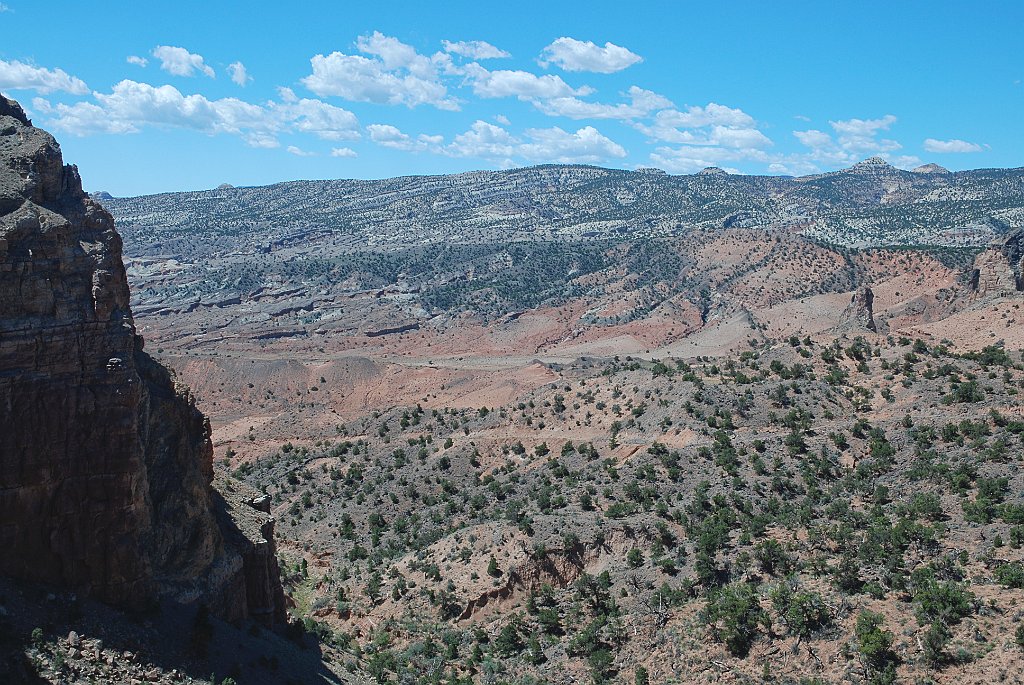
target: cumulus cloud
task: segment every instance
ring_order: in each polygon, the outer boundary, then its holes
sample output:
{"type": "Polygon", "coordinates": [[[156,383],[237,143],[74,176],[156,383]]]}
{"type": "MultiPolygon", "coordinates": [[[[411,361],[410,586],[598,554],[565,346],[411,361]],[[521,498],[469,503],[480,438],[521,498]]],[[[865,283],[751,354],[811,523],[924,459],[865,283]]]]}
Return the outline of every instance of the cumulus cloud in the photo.
{"type": "Polygon", "coordinates": [[[443,40],[442,44],[445,52],[476,60],[488,59],[509,58],[511,54],[491,44],[484,41],[454,41],[443,40]]]}
{"type": "Polygon", "coordinates": [[[424,135],[412,136],[389,124],[372,124],[366,127],[370,140],[384,147],[411,152],[426,152],[460,158],[479,158],[496,162],[503,166],[511,166],[518,162],[545,163],[600,163],[613,159],[622,159],[628,154],[623,147],[588,125],[572,133],[557,127],[528,129],[518,137],[504,127],[477,119],[465,132],[458,134],[446,145],[443,136],[424,135]]]}
{"type": "Polygon", "coordinates": [[[475,157],[489,159],[510,160],[516,153],[517,140],[504,128],[477,119],[466,132],[457,135],[447,149],[449,155],[457,157],[475,157]]]}
{"type": "Polygon", "coordinates": [[[315,156],[316,153],[304,150],[294,145],[290,145],[285,149],[289,153],[297,156],[304,157],[315,156]]]}
{"type": "Polygon", "coordinates": [[[878,119],[861,119],[835,120],[829,122],[834,134],[815,129],[793,132],[793,135],[810,150],[801,156],[806,160],[826,166],[847,166],[869,156],[881,156],[893,162],[896,158],[889,154],[902,148],[898,141],[879,137],[881,133],[890,129],[897,119],[894,115],[888,114],[878,119]]]}
{"type": "Polygon", "coordinates": [[[926,151],[934,153],[964,153],[981,152],[984,148],[982,145],[958,139],[944,140],[929,138],[924,141],[923,146],[926,151]]]}
{"type": "Polygon", "coordinates": [[[160,45],[151,52],[153,56],[161,61],[160,68],[175,76],[192,77],[198,72],[212,78],[216,77],[213,68],[206,64],[202,55],[192,53],[181,47],[160,45]]]}
{"type": "Polygon", "coordinates": [[[793,134],[804,146],[814,149],[824,148],[834,144],[832,137],[828,134],[819,130],[812,129],[804,131],[794,131],[793,134]]]}
{"type": "Polygon", "coordinates": [[[489,71],[474,62],[467,67],[467,74],[475,94],[485,98],[517,97],[522,100],[547,99],[590,95],[594,90],[586,86],[576,89],[572,88],[561,77],[553,75],[539,76],[530,72],[518,70],[505,70],[489,71]]]}
{"type": "Polygon", "coordinates": [[[609,104],[588,102],[576,97],[558,97],[545,100],[539,100],[534,103],[536,107],[546,114],[554,116],[563,116],[574,119],[609,119],[628,120],[646,117],[656,110],[674,107],[671,101],[655,92],[632,86],[624,95],[630,99],[629,103],[609,104]]]}
{"type": "Polygon", "coordinates": [[[238,85],[244,87],[252,80],[252,77],[248,75],[247,69],[242,62],[236,61],[227,67],[231,80],[238,85]]]}
{"type": "Polygon", "coordinates": [[[436,71],[435,64],[427,57],[418,53],[413,46],[404,43],[397,39],[375,31],[372,35],[358,37],[356,45],[360,51],[380,58],[385,69],[392,70],[404,68],[421,77],[429,77],[434,75],[436,71]]]}
{"type": "Polygon", "coordinates": [[[533,162],[560,163],[599,163],[624,157],[628,154],[623,147],[605,136],[593,127],[588,126],[571,133],[557,127],[541,129],[529,129],[524,132],[525,140],[512,135],[509,131],[499,126],[478,120],[465,132],[456,136],[451,144],[444,149],[445,154],[458,157],[474,157],[496,160],[507,166],[517,159],[533,162]]]}
{"type": "Polygon", "coordinates": [[[47,99],[37,96],[32,99],[32,111],[25,110],[31,115],[35,113],[44,114],[51,114],[54,110],[53,106],[47,99]]]}
{"type": "Polygon", "coordinates": [[[770,158],[763,150],[751,149],[729,148],[714,146],[683,146],[678,148],[662,147],[657,148],[650,156],[651,161],[659,167],[674,173],[693,173],[708,167],[724,167],[728,170],[734,170],[727,163],[734,162],[749,161],[768,162],[770,158]]]}
{"type": "Polygon", "coordinates": [[[649,137],[661,141],[675,143],[694,143],[693,129],[702,129],[713,126],[746,129],[754,128],[756,124],[755,120],[741,109],[729,107],[712,102],[705,106],[691,106],[682,110],[674,109],[666,109],[658,112],[651,124],[640,124],[635,127],[649,137]]]}
{"type": "Polygon", "coordinates": [[[112,88],[110,94],[94,93],[96,102],[81,102],[70,105],[58,104],[52,113],[54,127],[79,135],[98,133],[135,133],[148,126],[190,129],[212,135],[224,133],[241,136],[252,147],[278,147],[278,134],[290,132],[305,132],[326,140],[355,139],[360,136],[357,117],[347,110],[313,99],[297,99],[292,102],[269,102],[264,105],[253,104],[234,98],[211,100],[200,94],[185,95],[171,85],[156,86],[124,79],[112,88]]]}
{"type": "Polygon", "coordinates": [[[372,124],[366,127],[371,140],[381,146],[410,152],[440,152],[444,140],[443,136],[421,134],[414,138],[392,125],[384,124],[372,124]]]}
{"type": "Polygon", "coordinates": [[[124,79],[107,94],[95,93],[96,104],[88,102],[57,106],[58,117],[54,123],[56,127],[81,135],[98,132],[115,133],[134,133],[149,125],[189,128],[208,133],[240,133],[246,129],[267,129],[269,118],[264,108],[232,98],[211,101],[202,95],[184,95],[171,85],[157,87],[124,79]]]}
{"type": "Polygon", "coordinates": [[[625,69],[641,61],[643,58],[624,47],[608,42],[602,47],[590,41],[581,41],[567,37],[560,37],[543,49],[539,62],[543,66],[554,64],[566,71],[582,71],[602,73],[614,73],[625,69]]]}
{"type": "Polygon", "coordinates": [[[898,120],[894,115],[888,114],[878,119],[854,119],[829,122],[838,135],[838,142],[841,148],[852,153],[875,153],[891,151],[902,147],[897,141],[885,139],[877,139],[878,134],[889,129],[898,120]]]}
{"type": "Polygon", "coordinates": [[[650,156],[651,162],[669,171],[680,173],[691,173],[710,166],[719,166],[744,161],[767,162],[771,156],[765,151],[774,146],[773,141],[758,129],[755,119],[741,109],[709,102],[706,106],[690,106],[680,109],[672,107],[658,111],[649,122],[635,122],[632,126],[653,140],[680,146],[676,147],[660,146],[650,156]]]}
{"type": "Polygon", "coordinates": [[[324,140],[354,140],[360,138],[358,118],[352,112],[315,99],[304,98],[282,103],[268,103],[268,111],[272,117],[293,130],[312,134],[324,140]]]}
{"type": "Polygon", "coordinates": [[[597,129],[591,126],[586,126],[573,133],[569,133],[558,127],[543,129],[528,129],[525,135],[533,141],[522,145],[519,150],[519,154],[529,160],[562,163],[598,163],[614,158],[623,158],[627,156],[627,152],[622,146],[601,134],[597,129]]]}
{"type": "Polygon", "coordinates": [[[831,121],[829,123],[839,134],[854,137],[866,137],[873,136],[880,131],[887,130],[898,120],[893,114],[888,114],[878,119],[859,119],[855,118],[847,120],[831,121]]]}
{"type": "Polygon", "coordinates": [[[409,136],[393,125],[379,124],[371,124],[366,127],[372,141],[387,146],[394,146],[404,144],[411,140],[409,136]]]}
{"type": "Polygon", "coordinates": [[[458,102],[448,96],[447,87],[440,80],[439,69],[446,69],[450,64],[450,57],[442,52],[430,57],[419,54],[413,47],[375,31],[372,35],[360,37],[357,42],[357,50],[372,57],[334,52],[328,55],[317,54],[311,60],[312,73],[301,80],[304,85],[320,97],[337,96],[348,100],[415,107],[422,104],[428,104],[443,110],[459,110],[458,102]]]}
{"type": "Polygon", "coordinates": [[[332,148],[330,155],[331,157],[346,158],[353,158],[359,156],[356,152],[350,148],[346,147],[342,147],[338,148],[332,148]]]}
{"type": "Polygon", "coordinates": [[[666,145],[657,148],[649,157],[654,164],[669,171],[680,173],[692,173],[710,166],[719,166],[731,169],[728,165],[745,161],[768,163],[776,156],[767,152],[775,143],[760,130],[754,118],[743,110],[712,102],[704,106],[660,109],[649,122],[634,122],[633,126],[653,140],[679,146],[674,148],[666,145]]]}
{"type": "Polygon", "coordinates": [[[0,89],[21,90],[33,90],[44,95],[56,91],[62,91],[77,95],[83,95],[88,93],[89,89],[85,82],[61,69],[49,69],[28,64],[18,61],[8,61],[0,60],[0,89]]]}
{"type": "Polygon", "coordinates": [[[127,63],[141,67],[146,67],[148,64],[148,60],[143,57],[135,55],[131,55],[126,58],[127,63]]]}

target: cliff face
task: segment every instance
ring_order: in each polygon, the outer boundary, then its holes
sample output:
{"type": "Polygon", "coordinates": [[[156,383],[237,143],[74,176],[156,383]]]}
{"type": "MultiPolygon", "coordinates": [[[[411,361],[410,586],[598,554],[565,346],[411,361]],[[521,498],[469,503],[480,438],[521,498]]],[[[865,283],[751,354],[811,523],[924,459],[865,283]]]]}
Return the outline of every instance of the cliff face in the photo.
{"type": "Polygon", "coordinates": [[[63,165],[59,146],[49,134],[32,126],[18,104],[0,96],[0,550],[0,573],[72,589],[116,605],[137,607],[164,596],[181,601],[207,601],[228,618],[284,616],[280,583],[260,593],[248,593],[248,585],[277,583],[277,566],[273,551],[273,519],[252,507],[241,517],[211,486],[213,475],[209,426],[187,391],[145,353],[134,328],[120,242],[110,215],[83,192],[76,167],[63,165]],[[256,528],[240,519],[259,518],[256,528]]]}
{"type": "Polygon", "coordinates": [[[840,325],[844,328],[856,330],[868,330],[874,332],[878,330],[874,318],[873,309],[874,295],[870,287],[861,285],[852,296],[850,303],[843,312],[840,325]]]}
{"type": "Polygon", "coordinates": [[[979,297],[991,294],[1006,294],[1021,290],[1024,283],[1024,229],[1018,229],[993,242],[975,258],[971,287],[979,297]]]}

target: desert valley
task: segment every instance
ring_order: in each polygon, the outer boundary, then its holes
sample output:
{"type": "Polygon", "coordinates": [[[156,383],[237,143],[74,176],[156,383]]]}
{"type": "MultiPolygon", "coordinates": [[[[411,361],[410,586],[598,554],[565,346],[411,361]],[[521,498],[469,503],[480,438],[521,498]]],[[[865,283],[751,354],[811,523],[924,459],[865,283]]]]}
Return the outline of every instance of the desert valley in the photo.
{"type": "MultiPolygon", "coordinates": [[[[425,104],[448,114],[473,107],[467,98],[511,98],[548,116],[617,121],[661,144],[640,164],[596,129],[527,128],[515,139],[504,113],[455,136],[410,135],[278,85],[275,100],[208,99],[123,79],[105,95],[65,72],[0,58],[0,388],[0,683],[568,685],[572,683],[979,684],[1024,682],[1024,167],[952,168],[911,156],[885,134],[897,118],[828,120],[832,132],[794,131],[812,153],[773,152],[765,123],[724,105],[682,108],[657,93],[631,85],[617,106],[588,101],[594,90],[550,74],[485,69],[478,61],[513,57],[485,41],[450,42],[431,56],[376,31],[357,40],[358,55],[317,55],[301,84],[315,95],[410,110],[425,104]],[[452,172],[219,185],[206,190],[133,194],[102,191],[58,143],[97,133],[109,138],[148,130],[238,136],[261,155],[304,133],[333,146],[328,154],[288,145],[285,156],[363,161],[356,140],[406,154],[469,161],[452,172]],[[372,89],[356,91],[352,73],[371,69],[372,89]],[[56,90],[96,102],[49,102],[56,90]],[[497,153],[464,154],[470,139],[497,153]]],[[[565,73],[615,74],[644,60],[627,49],[562,37],[545,47],[536,65],[565,73]]],[[[254,80],[240,61],[224,67],[181,48],[160,45],[126,64],[212,81],[221,71],[240,89],[254,80]]],[[[928,138],[922,148],[940,154],[990,153],[988,144],[928,138]]],[[[131,173],[161,174],[155,161],[131,173]]]]}

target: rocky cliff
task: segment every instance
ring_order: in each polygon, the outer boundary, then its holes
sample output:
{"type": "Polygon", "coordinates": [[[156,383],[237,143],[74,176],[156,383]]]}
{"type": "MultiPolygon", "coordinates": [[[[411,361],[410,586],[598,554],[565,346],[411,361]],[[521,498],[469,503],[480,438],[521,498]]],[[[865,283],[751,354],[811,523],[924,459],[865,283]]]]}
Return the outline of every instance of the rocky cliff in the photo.
{"type": "Polygon", "coordinates": [[[980,297],[992,294],[1006,294],[1021,290],[1024,283],[1024,229],[1018,229],[992,241],[986,249],[979,253],[975,259],[971,285],[974,292],[980,297]]]}
{"type": "Polygon", "coordinates": [[[256,617],[270,621],[283,619],[283,600],[273,542],[273,518],[251,505],[253,495],[214,491],[209,425],[184,387],[146,353],[134,327],[119,237],[110,214],[83,192],[77,168],[63,165],[60,147],[48,133],[32,126],[18,104],[0,96],[0,550],[0,574],[71,589],[119,606],[140,607],[164,597],[183,602],[204,601],[228,619],[256,617]]]}
{"type": "Polygon", "coordinates": [[[878,331],[874,316],[873,308],[874,294],[869,286],[860,286],[851,297],[851,301],[842,314],[839,328],[853,330],[866,330],[874,332],[878,331]]]}

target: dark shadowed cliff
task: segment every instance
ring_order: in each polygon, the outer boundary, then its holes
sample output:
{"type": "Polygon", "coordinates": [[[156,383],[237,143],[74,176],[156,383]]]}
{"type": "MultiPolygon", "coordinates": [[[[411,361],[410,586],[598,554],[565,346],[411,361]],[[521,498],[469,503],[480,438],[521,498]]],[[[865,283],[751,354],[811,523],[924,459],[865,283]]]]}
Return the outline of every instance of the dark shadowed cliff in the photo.
{"type": "Polygon", "coordinates": [[[0,550],[0,574],[79,592],[117,606],[139,608],[161,599],[205,603],[225,619],[257,618],[269,623],[284,619],[284,606],[273,542],[273,518],[256,506],[255,494],[234,486],[221,492],[214,489],[209,425],[187,390],[145,352],[133,322],[120,241],[110,214],[83,192],[77,168],[63,165],[60,147],[48,133],[32,126],[18,104],[0,96],[0,550]]]}

